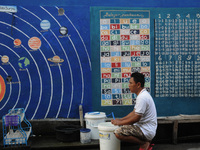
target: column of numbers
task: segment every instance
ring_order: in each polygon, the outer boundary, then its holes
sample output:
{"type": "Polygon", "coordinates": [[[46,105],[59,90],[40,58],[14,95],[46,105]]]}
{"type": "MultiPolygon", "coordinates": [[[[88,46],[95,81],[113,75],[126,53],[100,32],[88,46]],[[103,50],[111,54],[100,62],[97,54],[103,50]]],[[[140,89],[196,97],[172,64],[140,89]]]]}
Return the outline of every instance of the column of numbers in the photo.
{"type": "Polygon", "coordinates": [[[199,23],[200,25],[200,21],[199,19],[195,19],[195,54],[194,61],[195,59],[194,64],[194,96],[196,97],[200,97],[200,27],[199,23]]]}
{"type": "Polygon", "coordinates": [[[129,81],[131,74],[131,60],[130,43],[130,30],[132,27],[131,20],[129,19],[120,19],[121,27],[120,37],[121,43],[121,50],[122,66],[121,65],[122,73],[122,101],[123,105],[132,105],[132,95],[129,89],[129,81]]]}
{"type": "Polygon", "coordinates": [[[102,105],[112,105],[112,99],[111,74],[111,60],[110,39],[110,20],[108,19],[101,19],[100,22],[100,36],[101,56],[101,93],[102,105]]]}

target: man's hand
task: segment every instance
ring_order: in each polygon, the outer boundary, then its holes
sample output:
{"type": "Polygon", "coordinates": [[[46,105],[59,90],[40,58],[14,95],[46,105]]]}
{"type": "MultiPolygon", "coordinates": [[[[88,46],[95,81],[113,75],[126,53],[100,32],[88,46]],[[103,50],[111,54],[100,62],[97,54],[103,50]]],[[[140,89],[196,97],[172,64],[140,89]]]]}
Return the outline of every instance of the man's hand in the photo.
{"type": "Polygon", "coordinates": [[[111,122],[113,125],[120,125],[121,120],[119,119],[114,119],[116,120],[112,119],[111,122]]]}

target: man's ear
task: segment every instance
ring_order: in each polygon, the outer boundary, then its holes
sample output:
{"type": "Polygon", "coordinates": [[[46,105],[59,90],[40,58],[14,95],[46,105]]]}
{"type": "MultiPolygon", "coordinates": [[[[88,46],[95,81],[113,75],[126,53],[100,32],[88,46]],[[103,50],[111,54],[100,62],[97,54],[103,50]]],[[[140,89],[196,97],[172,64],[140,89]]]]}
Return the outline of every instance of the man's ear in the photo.
{"type": "Polygon", "coordinates": [[[141,87],[141,83],[139,81],[137,84],[138,88],[141,87]]]}

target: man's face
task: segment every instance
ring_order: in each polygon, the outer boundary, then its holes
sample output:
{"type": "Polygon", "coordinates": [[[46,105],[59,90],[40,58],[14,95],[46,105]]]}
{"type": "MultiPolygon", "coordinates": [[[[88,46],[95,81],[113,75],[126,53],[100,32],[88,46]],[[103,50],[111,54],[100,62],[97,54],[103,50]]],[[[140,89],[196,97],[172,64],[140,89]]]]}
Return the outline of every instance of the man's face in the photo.
{"type": "Polygon", "coordinates": [[[129,88],[132,94],[133,93],[137,93],[138,85],[139,84],[136,84],[133,77],[131,77],[129,81],[129,88]]]}

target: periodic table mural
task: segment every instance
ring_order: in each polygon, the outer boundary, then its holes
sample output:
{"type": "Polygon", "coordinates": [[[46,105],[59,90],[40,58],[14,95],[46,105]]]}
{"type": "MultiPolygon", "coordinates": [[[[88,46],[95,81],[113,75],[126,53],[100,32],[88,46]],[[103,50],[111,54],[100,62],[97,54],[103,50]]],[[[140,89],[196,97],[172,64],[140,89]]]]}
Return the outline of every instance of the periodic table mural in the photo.
{"type": "Polygon", "coordinates": [[[0,115],[2,116],[6,114],[9,109],[20,108],[24,108],[28,119],[62,118],[79,118],[79,113],[78,109],[80,104],[82,104],[85,112],[91,111],[91,74],[90,45],[90,37],[89,33],[90,29],[89,23],[90,17],[88,7],[82,6],[72,6],[68,7],[54,6],[36,6],[32,7],[28,6],[0,6],[0,56],[1,60],[0,67],[0,80],[1,84],[0,89],[0,115]]]}
{"type": "Polygon", "coordinates": [[[157,106],[158,115],[176,115],[181,113],[186,114],[192,114],[199,113],[199,108],[195,105],[200,105],[200,44],[200,25],[200,9],[190,8],[133,8],[93,7],[91,10],[91,29],[93,32],[91,33],[92,41],[92,57],[100,60],[94,64],[95,77],[99,77],[99,81],[92,84],[98,89],[94,95],[98,98],[98,104],[96,104],[96,108],[102,108],[103,110],[108,112],[113,111],[119,116],[125,112],[127,113],[134,108],[134,103],[136,98],[135,94],[130,93],[128,86],[130,76],[132,72],[142,72],[145,76],[145,87],[152,95],[157,106]]]}
{"type": "Polygon", "coordinates": [[[145,86],[149,92],[150,85],[150,45],[149,41],[150,33],[150,24],[149,11],[131,10],[127,11],[126,10],[122,11],[100,11],[100,23],[101,45],[101,68],[102,102],[102,106],[113,105],[130,105],[134,104],[135,94],[131,94],[128,86],[131,72],[140,72],[144,73],[147,81],[145,86]]]}

